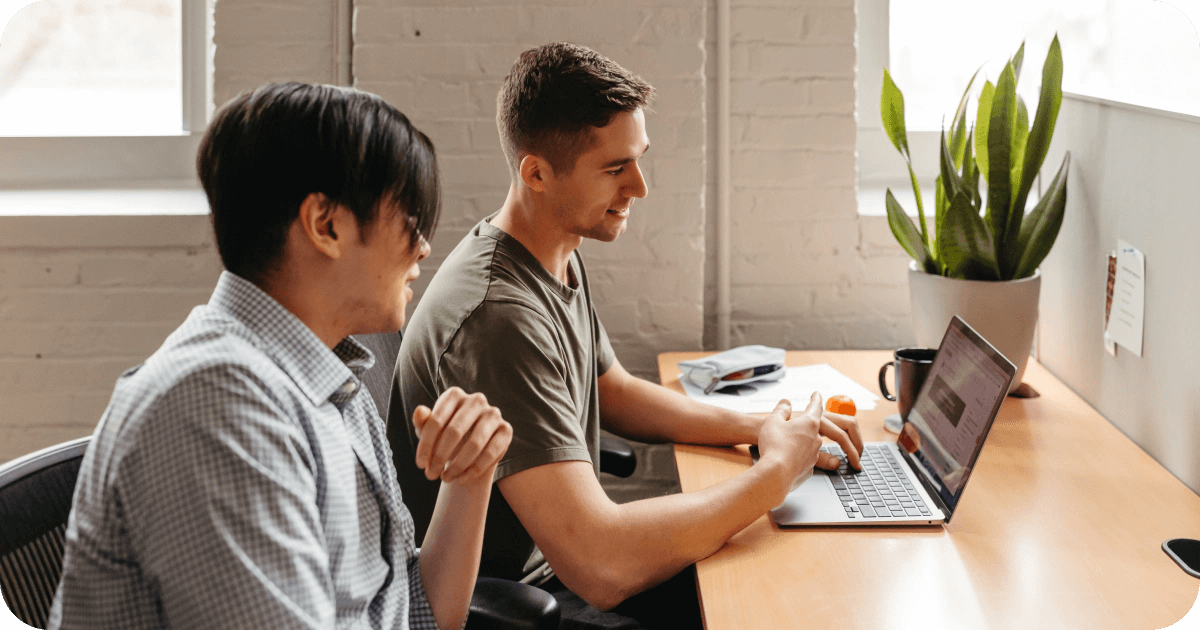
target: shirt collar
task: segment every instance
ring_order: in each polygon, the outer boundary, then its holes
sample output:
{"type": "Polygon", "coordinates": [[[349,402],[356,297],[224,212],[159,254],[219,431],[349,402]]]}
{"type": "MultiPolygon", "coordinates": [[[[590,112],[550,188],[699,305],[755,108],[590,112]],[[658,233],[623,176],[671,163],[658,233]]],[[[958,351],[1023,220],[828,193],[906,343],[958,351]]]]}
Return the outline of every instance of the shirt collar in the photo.
{"type": "Polygon", "coordinates": [[[331,350],[295,315],[254,284],[228,271],[223,271],[208,306],[225,311],[255,334],[257,344],[297,385],[316,406],[328,400],[340,408],[362,388],[361,375],[374,364],[375,358],[367,348],[350,337],[345,338],[331,350]]]}

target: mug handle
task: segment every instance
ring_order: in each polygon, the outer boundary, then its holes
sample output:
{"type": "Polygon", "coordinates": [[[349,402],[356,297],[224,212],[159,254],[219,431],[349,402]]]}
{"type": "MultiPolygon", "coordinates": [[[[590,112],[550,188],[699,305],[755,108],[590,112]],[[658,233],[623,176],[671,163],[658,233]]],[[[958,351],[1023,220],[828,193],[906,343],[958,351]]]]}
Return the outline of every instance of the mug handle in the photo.
{"type": "Polygon", "coordinates": [[[888,362],[882,366],[879,372],[879,386],[884,398],[890,401],[895,401],[898,399],[889,392],[886,383],[886,373],[889,366],[894,366],[894,362],[888,362]]]}

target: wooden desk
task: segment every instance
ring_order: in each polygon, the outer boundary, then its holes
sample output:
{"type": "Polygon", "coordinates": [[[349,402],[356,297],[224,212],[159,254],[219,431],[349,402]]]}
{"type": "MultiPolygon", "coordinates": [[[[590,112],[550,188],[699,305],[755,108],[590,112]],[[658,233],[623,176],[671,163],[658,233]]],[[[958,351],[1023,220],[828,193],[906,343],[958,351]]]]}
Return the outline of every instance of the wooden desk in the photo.
{"type": "MultiPolygon", "coordinates": [[[[915,528],[779,528],[765,515],[696,567],[705,623],[708,630],[760,628],[947,628],[1115,628],[1123,630],[1161,629],[1181,619],[1197,599],[1199,581],[1186,575],[1160,549],[1161,542],[1172,537],[1200,537],[1200,498],[1031,358],[1024,380],[1043,395],[1035,399],[1006,399],[950,525],[915,528]]],[[[746,448],[674,447],[682,489],[686,492],[709,487],[746,469],[751,462],[746,448]]],[[[875,390],[878,368],[892,356],[884,351],[788,352],[788,365],[826,363],[875,390]]],[[[884,416],[896,412],[896,404],[882,401],[875,410],[858,413],[865,441],[895,440],[881,427],[884,416]]],[[[706,353],[667,353],[658,357],[662,383],[679,391],[677,362],[706,353]]]]}

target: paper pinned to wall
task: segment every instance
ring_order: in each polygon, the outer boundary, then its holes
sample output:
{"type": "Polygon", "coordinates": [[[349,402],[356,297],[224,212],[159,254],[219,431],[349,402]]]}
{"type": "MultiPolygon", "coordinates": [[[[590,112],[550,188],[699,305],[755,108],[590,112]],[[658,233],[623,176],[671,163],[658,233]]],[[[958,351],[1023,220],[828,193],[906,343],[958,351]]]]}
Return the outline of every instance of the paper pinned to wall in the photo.
{"type": "Polygon", "coordinates": [[[1142,356],[1142,346],[1144,323],[1145,285],[1145,257],[1141,251],[1123,241],[1118,241],[1117,266],[1111,311],[1105,333],[1105,337],[1130,350],[1138,356],[1142,356]]]}
{"type": "Polygon", "coordinates": [[[838,371],[828,364],[788,367],[786,375],[781,380],[772,382],[758,382],[721,390],[705,395],[702,389],[680,374],[680,381],[689,397],[711,405],[746,413],[768,413],[774,409],[779,400],[785,398],[791,401],[795,411],[801,411],[806,407],[813,392],[818,390],[826,400],[831,396],[840,394],[852,397],[858,410],[870,410],[875,408],[879,396],[838,371]]]}

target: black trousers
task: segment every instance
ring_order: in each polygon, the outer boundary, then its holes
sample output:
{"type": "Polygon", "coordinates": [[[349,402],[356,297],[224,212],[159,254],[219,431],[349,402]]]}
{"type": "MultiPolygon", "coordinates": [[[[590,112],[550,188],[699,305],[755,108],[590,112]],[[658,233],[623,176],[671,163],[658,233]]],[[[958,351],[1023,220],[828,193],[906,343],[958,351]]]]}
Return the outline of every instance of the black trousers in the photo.
{"type": "Polygon", "coordinates": [[[562,612],[561,630],[658,630],[662,629],[681,630],[701,630],[703,626],[700,612],[694,566],[689,566],[680,573],[661,584],[631,597],[610,611],[601,611],[589,605],[580,597],[565,587],[557,577],[540,586],[555,597],[559,604],[562,612]]]}

